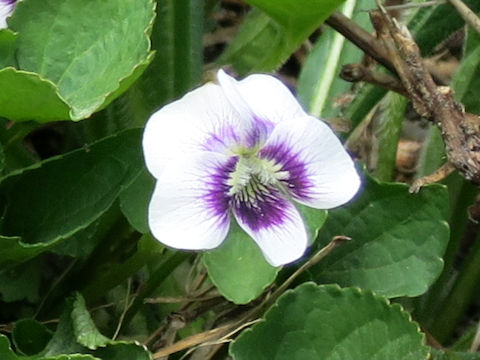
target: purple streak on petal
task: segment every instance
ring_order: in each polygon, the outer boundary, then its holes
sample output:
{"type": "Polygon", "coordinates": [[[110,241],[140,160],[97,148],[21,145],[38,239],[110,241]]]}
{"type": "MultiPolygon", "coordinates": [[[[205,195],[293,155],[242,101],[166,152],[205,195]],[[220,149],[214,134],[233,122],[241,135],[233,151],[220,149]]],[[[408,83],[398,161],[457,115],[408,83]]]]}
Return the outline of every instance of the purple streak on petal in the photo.
{"type": "Polygon", "coordinates": [[[209,174],[205,179],[205,185],[204,189],[205,191],[202,196],[203,199],[206,203],[206,209],[210,212],[213,217],[218,217],[222,224],[229,221],[229,206],[231,197],[228,194],[230,188],[227,183],[230,177],[230,174],[234,171],[239,157],[231,157],[225,164],[216,164],[212,165],[209,174]]]}
{"type": "Polygon", "coordinates": [[[2,4],[8,5],[12,5],[18,0],[0,0],[1,5],[2,4]]]}
{"type": "Polygon", "coordinates": [[[246,135],[245,143],[247,147],[252,148],[256,146],[264,143],[274,128],[274,124],[268,120],[266,120],[256,116],[253,116],[253,120],[251,130],[250,128],[246,135]]]}
{"type": "Polygon", "coordinates": [[[231,148],[233,144],[236,144],[240,142],[240,138],[237,133],[236,129],[232,126],[224,126],[208,134],[207,138],[202,146],[202,150],[209,151],[219,152],[224,153],[227,149],[231,148]]]}
{"type": "MultiPolygon", "coordinates": [[[[263,187],[263,191],[253,186],[255,189],[255,196],[246,198],[244,193],[235,194],[231,200],[231,205],[236,217],[253,231],[265,229],[283,224],[288,218],[286,210],[288,206],[288,202],[277,189],[270,187],[263,187]]],[[[252,182],[256,181],[254,178],[252,182]]]]}
{"type": "Polygon", "coordinates": [[[287,179],[281,180],[285,187],[292,197],[303,199],[310,199],[314,191],[314,184],[309,179],[308,168],[306,162],[302,159],[298,153],[293,151],[287,143],[277,143],[275,144],[271,144],[261,149],[258,156],[263,159],[272,160],[277,164],[281,164],[282,168],[281,171],[287,171],[289,175],[287,179]]]}

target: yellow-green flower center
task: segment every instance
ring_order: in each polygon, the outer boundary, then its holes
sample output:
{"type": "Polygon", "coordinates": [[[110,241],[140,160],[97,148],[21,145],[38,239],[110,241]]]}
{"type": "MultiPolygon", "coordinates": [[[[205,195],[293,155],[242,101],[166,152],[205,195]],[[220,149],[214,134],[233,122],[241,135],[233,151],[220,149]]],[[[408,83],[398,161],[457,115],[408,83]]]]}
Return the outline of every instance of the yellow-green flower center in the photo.
{"type": "Polygon", "coordinates": [[[266,187],[277,184],[281,180],[287,180],[289,176],[288,171],[282,171],[282,166],[274,161],[259,158],[254,154],[241,154],[234,170],[231,174],[226,184],[230,187],[228,194],[230,196],[241,194],[239,195],[246,198],[246,199],[254,197],[258,192],[262,192],[266,190],[266,187]]]}

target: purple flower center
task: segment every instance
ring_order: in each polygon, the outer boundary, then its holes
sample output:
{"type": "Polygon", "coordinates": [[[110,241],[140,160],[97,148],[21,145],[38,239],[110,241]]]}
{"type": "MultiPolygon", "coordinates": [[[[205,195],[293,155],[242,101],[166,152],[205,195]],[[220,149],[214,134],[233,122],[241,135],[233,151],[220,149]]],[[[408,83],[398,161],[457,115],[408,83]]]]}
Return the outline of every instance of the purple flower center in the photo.
{"type": "Polygon", "coordinates": [[[286,200],[276,188],[272,186],[264,185],[257,176],[252,176],[249,183],[240,191],[231,197],[230,204],[237,217],[251,229],[255,231],[282,224],[285,220],[285,210],[288,205],[286,200]]]}

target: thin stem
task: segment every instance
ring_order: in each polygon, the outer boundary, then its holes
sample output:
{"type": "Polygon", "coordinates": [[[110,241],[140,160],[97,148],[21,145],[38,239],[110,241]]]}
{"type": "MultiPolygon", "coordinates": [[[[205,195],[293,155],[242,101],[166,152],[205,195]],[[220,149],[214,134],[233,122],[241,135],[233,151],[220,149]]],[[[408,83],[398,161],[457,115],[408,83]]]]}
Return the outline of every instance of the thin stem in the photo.
{"type": "Polygon", "coordinates": [[[465,21],[468,24],[478,33],[480,34],[480,20],[474,12],[466,5],[460,0],[448,0],[449,3],[453,6],[454,6],[457,11],[460,15],[465,21]]]}
{"type": "Polygon", "coordinates": [[[264,310],[272,305],[276,300],[293,282],[297,277],[312,266],[316,264],[328,255],[337,247],[351,239],[343,236],[339,236],[332,239],[332,241],[318,252],[304,264],[299,268],[278,288],[269,296],[264,299],[260,304],[244,313],[236,319],[216,328],[197,334],[193,335],[161,349],[153,355],[153,359],[159,359],[165,356],[196,346],[211,345],[219,342],[225,342],[228,337],[254,322],[258,320],[251,320],[258,317],[264,310]]]}
{"type": "Polygon", "coordinates": [[[343,244],[347,241],[352,240],[348,237],[344,236],[335,236],[326,246],[321,249],[305,263],[300,267],[275,290],[272,294],[262,306],[262,308],[267,307],[274,303],[277,299],[294,281],[297,277],[307,270],[313,266],[317,264],[332,252],[336,248],[343,244]]]}
{"type": "Polygon", "coordinates": [[[480,346],[480,321],[477,326],[477,328],[474,339],[471,346],[469,350],[472,353],[477,352],[480,346]]]}
{"type": "Polygon", "coordinates": [[[408,3],[397,5],[385,6],[385,9],[389,11],[404,10],[415,8],[428,7],[445,4],[448,0],[430,0],[432,1],[427,1],[420,3],[408,3]]]}
{"type": "Polygon", "coordinates": [[[170,254],[167,258],[151,276],[148,282],[143,290],[141,290],[126,313],[124,319],[122,326],[122,329],[126,327],[144,303],[144,299],[152,294],[172,272],[174,269],[192,255],[191,253],[179,252],[170,253],[170,254]]]}
{"type": "Polygon", "coordinates": [[[43,308],[44,305],[49,298],[52,293],[59,285],[70,272],[77,263],[79,259],[73,259],[67,267],[53,283],[41,301],[35,313],[34,318],[36,318],[43,308]]]}
{"type": "Polygon", "coordinates": [[[438,311],[438,315],[434,322],[430,330],[437,340],[442,343],[449,338],[460,320],[467,310],[478,287],[478,282],[480,279],[480,239],[478,235],[468,257],[465,259],[464,264],[458,276],[455,284],[450,293],[438,311]]]}
{"type": "Polygon", "coordinates": [[[124,308],[120,317],[119,320],[118,324],[113,336],[112,335],[112,340],[116,339],[121,329],[123,321],[130,305],[129,298],[130,298],[131,286],[132,282],[130,277],[127,282],[126,296],[124,302],[124,308]]]}

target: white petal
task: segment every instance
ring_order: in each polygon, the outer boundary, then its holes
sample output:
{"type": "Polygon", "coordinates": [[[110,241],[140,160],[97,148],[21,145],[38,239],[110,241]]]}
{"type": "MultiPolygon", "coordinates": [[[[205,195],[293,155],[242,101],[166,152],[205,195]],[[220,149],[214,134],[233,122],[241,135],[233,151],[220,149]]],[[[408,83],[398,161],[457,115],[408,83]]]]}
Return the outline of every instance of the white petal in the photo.
{"type": "MultiPolygon", "coordinates": [[[[268,118],[256,113],[254,108],[251,107],[245,100],[244,94],[241,93],[240,82],[226,74],[223,70],[219,70],[217,76],[220,85],[226,97],[232,106],[236,111],[238,116],[242,118],[242,128],[240,129],[241,137],[241,143],[247,147],[252,148],[264,143],[273,129],[275,123],[268,118]]],[[[263,94],[263,97],[268,97],[268,94],[263,94]]]]}
{"type": "Polygon", "coordinates": [[[253,119],[253,112],[243,98],[239,91],[238,86],[238,81],[224,72],[221,68],[217,74],[218,81],[224,92],[226,97],[234,108],[235,108],[239,115],[243,117],[245,122],[251,122],[253,119]]]}
{"type": "Polygon", "coordinates": [[[355,168],[353,161],[331,129],[323,122],[311,116],[305,116],[284,121],[278,124],[260,152],[259,157],[270,159],[282,166],[281,171],[287,172],[286,178],[282,181],[290,195],[299,202],[308,206],[323,209],[327,209],[339,206],[349,201],[357,192],[360,185],[360,179],[355,168]]]}
{"type": "Polygon", "coordinates": [[[13,11],[15,5],[15,1],[9,0],[0,0],[0,29],[5,28],[7,28],[7,25],[6,21],[8,17],[13,11]]]}
{"type": "Polygon", "coordinates": [[[271,265],[276,266],[287,264],[300,258],[304,253],[308,243],[308,237],[304,223],[297,209],[278,191],[272,190],[270,196],[264,201],[256,203],[254,207],[242,203],[233,205],[233,212],[238,223],[254,240],[258,244],[266,259],[271,265]]]}
{"type": "Polygon", "coordinates": [[[146,125],[143,138],[143,147],[146,164],[150,172],[158,179],[164,168],[168,163],[180,158],[203,151],[211,151],[223,153],[228,153],[228,148],[238,141],[238,130],[242,125],[242,121],[225,96],[221,88],[217,85],[209,83],[187,94],[182,98],[162,108],[152,115],[146,125]]]}
{"type": "Polygon", "coordinates": [[[195,250],[216,248],[224,240],[228,232],[230,220],[228,198],[225,193],[229,190],[226,182],[237,161],[235,158],[212,152],[204,152],[197,158],[169,164],[164,170],[161,177],[157,182],[149,207],[149,225],[154,237],[166,245],[174,248],[195,250]]]}
{"type": "Polygon", "coordinates": [[[243,80],[238,82],[238,90],[243,98],[255,115],[262,119],[271,121],[272,123],[276,124],[282,121],[307,115],[289,89],[279,80],[273,76],[262,74],[256,74],[249,76],[243,80]]]}

